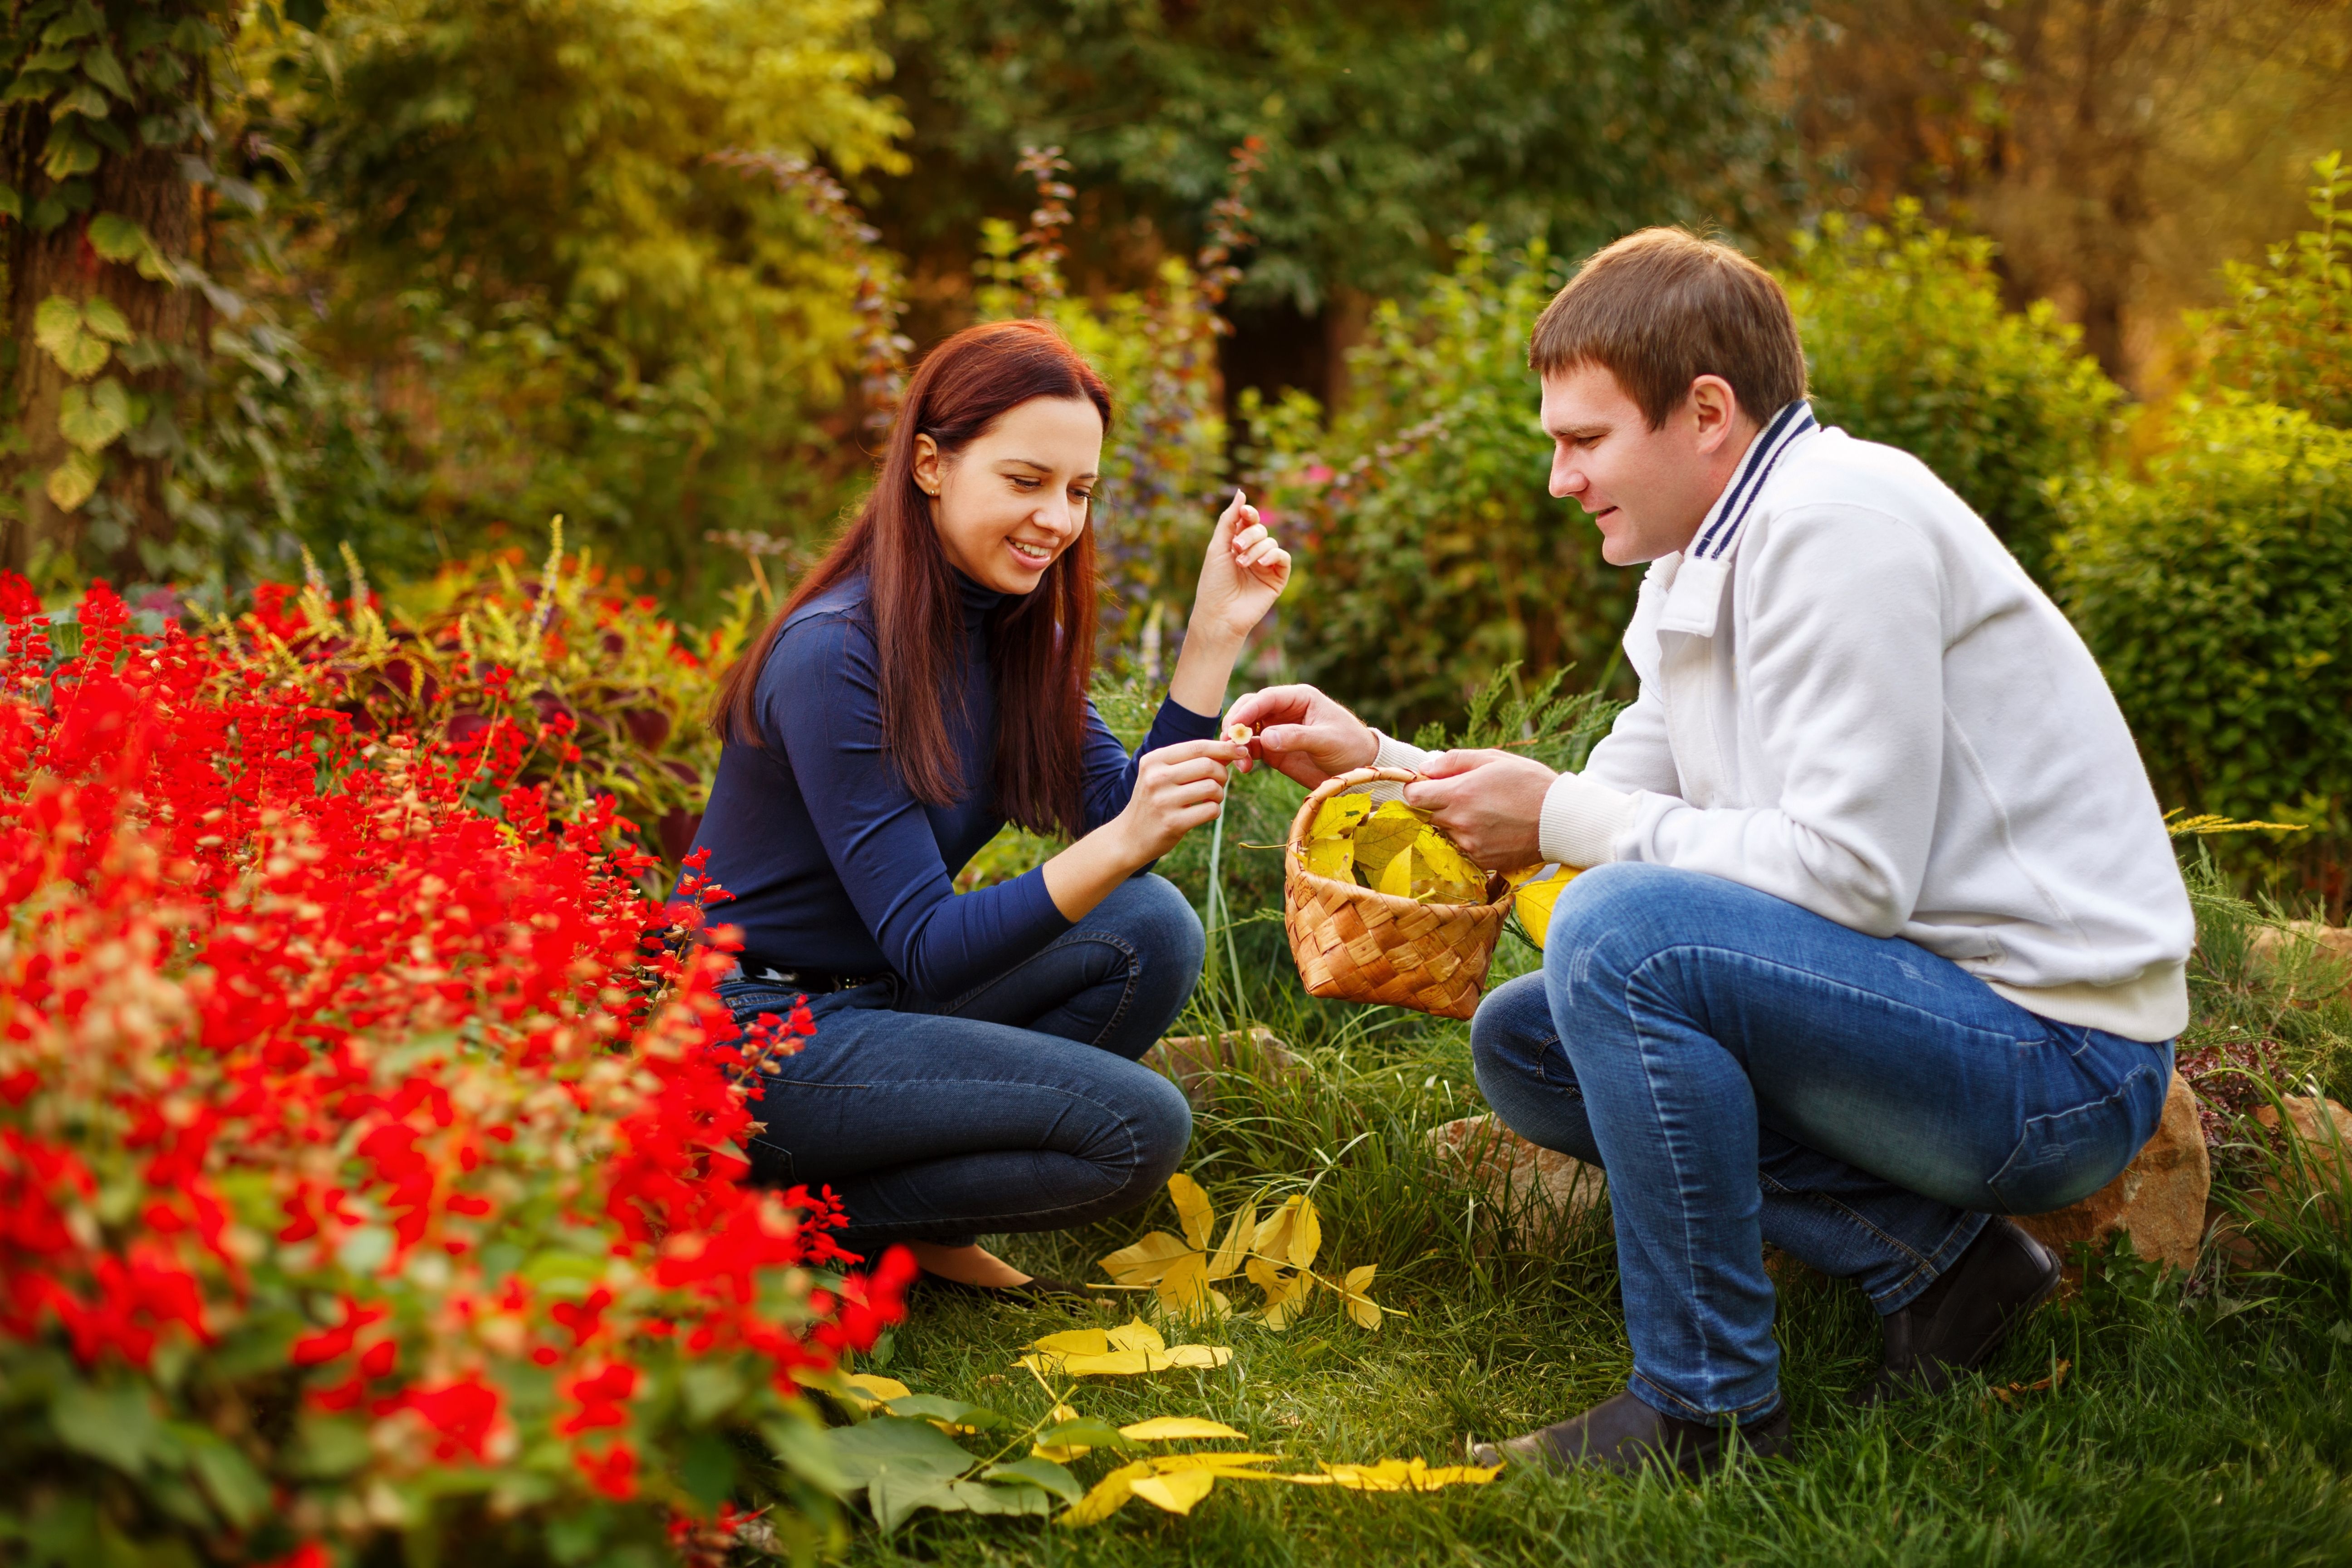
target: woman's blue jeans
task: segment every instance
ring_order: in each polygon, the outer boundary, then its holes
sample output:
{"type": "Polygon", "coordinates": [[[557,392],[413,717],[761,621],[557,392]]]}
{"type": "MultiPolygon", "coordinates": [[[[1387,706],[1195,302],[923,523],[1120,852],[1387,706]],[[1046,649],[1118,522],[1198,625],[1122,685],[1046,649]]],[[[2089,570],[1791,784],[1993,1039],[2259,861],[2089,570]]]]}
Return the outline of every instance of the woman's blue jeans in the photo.
{"type": "MultiPolygon", "coordinates": [[[[847,1249],[870,1255],[896,1240],[964,1245],[982,1233],[1045,1230],[1087,1223],[1147,1201],[1178,1168],[1191,1133],[1190,1108],[1181,1092],[1162,1075],[1136,1062],[1182,1009],[1202,971],[1204,944],[1200,920],[1171,883],[1149,873],[1126,882],[1065,935],[961,996],[942,1000],[908,994],[895,978],[809,998],[817,1032],[764,1086],[755,1111],[765,1129],[750,1142],[753,1183],[832,1188],[841,1196],[851,1224],[838,1237],[847,1249]]],[[[795,992],[739,976],[718,988],[739,1022],[791,1009],[795,992]]]]}
{"type": "Polygon", "coordinates": [[[1701,1421],[1763,1414],[1779,1397],[1772,1290],[1760,1258],[1766,1241],[1832,1276],[1855,1279],[1883,1315],[1905,1306],[1967,1248],[1992,1213],[2042,1213],[2089,1194],[2116,1175],[2156,1129],[2169,1087],[2171,1048],[2045,1019],[2005,999],[1951,963],[1903,940],[1870,938],[1772,896],[1706,874],[1624,862],[1588,870],[1562,892],[1550,924],[1543,970],[1496,988],[1474,1018],[1472,1043],[1479,1088],[1505,1122],[1528,1140],[1606,1168],[1637,1396],[1664,1414],[1701,1421]]]}

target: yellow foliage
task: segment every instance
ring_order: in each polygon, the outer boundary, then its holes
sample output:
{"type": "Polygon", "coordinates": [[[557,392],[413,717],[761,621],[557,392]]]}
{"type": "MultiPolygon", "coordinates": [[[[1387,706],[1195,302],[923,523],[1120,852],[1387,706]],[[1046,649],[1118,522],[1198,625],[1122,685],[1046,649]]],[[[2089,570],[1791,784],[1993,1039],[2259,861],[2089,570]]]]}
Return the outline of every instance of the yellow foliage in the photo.
{"type": "Polygon", "coordinates": [[[1137,1441],[1168,1441],[1184,1439],[1245,1438],[1245,1434],[1223,1424],[1206,1418],[1187,1416],[1163,1416],[1147,1419],[1119,1428],[1121,1436],[1137,1441]]]}
{"type": "Polygon", "coordinates": [[[1521,925],[1539,951],[1545,946],[1549,921],[1561,890],[1580,873],[1578,868],[1553,863],[1508,874],[1507,879],[1516,890],[1515,909],[1521,925]]]}
{"type": "Polygon", "coordinates": [[[1118,1330],[1076,1330],[1045,1336],[1029,1346],[1032,1354],[1019,1358],[1015,1364],[1039,1374],[1087,1375],[1138,1375],[1178,1368],[1210,1369],[1226,1364],[1232,1353],[1229,1348],[1191,1344],[1168,1347],[1160,1334],[1139,1319],[1118,1330]]]}
{"type": "Polygon", "coordinates": [[[1151,1289],[1171,1310],[1192,1319],[1230,1317],[1233,1304],[1213,1284],[1242,1274],[1265,1293],[1258,1321],[1269,1329],[1282,1329],[1307,1309],[1318,1287],[1339,1295],[1352,1321],[1377,1330],[1384,1312],[1367,1294],[1374,1270],[1370,1265],[1349,1273],[1344,1282],[1313,1272],[1321,1244],[1320,1215],[1305,1194],[1292,1195],[1262,1220],[1255,1205],[1245,1205],[1233,1216],[1213,1253],[1207,1246],[1216,1228],[1213,1206],[1196,1182],[1180,1173],[1169,1182],[1185,1237],[1152,1230],[1136,1244],[1101,1258],[1100,1264],[1122,1287],[1151,1289]]]}
{"type": "Polygon", "coordinates": [[[1484,901],[1487,876],[1422,814],[1396,799],[1373,806],[1364,795],[1339,795],[1328,799],[1318,809],[1305,847],[1307,869],[1313,874],[1357,883],[1387,895],[1438,904],[1471,904],[1484,901]]]}

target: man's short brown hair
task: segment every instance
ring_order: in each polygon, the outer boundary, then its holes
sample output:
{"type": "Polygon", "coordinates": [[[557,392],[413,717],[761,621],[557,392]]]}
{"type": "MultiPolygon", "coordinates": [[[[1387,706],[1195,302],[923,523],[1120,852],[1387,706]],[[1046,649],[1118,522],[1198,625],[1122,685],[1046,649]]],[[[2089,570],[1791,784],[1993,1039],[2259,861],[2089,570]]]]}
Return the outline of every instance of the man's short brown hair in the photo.
{"type": "Polygon", "coordinates": [[[1530,333],[1529,365],[1542,377],[1592,363],[1611,370],[1654,430],[1685,401],[1696,376],[1713,374],[1729,383],[1744,413],[1760,424],[1806,392],[1806,368],[1797,328],[1784,292],[1770,275],[1738,249],[1675,227],[1643,228],[1596,253],[1547,306],[1530,333]]]}

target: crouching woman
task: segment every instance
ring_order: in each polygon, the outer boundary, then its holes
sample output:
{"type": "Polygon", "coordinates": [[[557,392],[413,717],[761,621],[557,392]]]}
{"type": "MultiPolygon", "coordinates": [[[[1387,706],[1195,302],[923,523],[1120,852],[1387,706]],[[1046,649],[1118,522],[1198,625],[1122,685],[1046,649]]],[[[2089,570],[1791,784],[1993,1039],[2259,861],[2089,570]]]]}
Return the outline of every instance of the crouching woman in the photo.
{"type": "Polygon", "coordinates": [[[861,1253],[903,1241],[936,1283],[992,1293],[1029,1295],[1072,1289],[1024,1275],[977,1245],[979,1235],[1075,1226],[1142,1203],[1177,1169],[1191,1132],[1188,1104],[1171,1083],[1136,1061],[1183,1007],[1202,969],[1203,931],[1185,899],[1148,867],[1218,811],[1239,748],[1216,735],[1233,660],[1286,582],[1290,563],[1238,495],[1215,525],[1182,653],[1150,731],[1135,754],[1126,754],[1087,700],[1097,593],[1089,510],[1112,400],[1101,378],[1046,324],[1018,321],[968,329],[935,348],[912,378],[863,512],[724,679],[713,715],[724,749],[696,847],[709,851],[706,872],[732,896],[714,917],[741,928],[744,952],[719,994],[741,1022],[808,996],[817,1033],[764,1087],[751,1179],[835,1188],[851,1220],[842,1243],[861,1253]],[[1037,870],[960,896],[951,880],[1007,820],[1074,841],[1037,870]]]}

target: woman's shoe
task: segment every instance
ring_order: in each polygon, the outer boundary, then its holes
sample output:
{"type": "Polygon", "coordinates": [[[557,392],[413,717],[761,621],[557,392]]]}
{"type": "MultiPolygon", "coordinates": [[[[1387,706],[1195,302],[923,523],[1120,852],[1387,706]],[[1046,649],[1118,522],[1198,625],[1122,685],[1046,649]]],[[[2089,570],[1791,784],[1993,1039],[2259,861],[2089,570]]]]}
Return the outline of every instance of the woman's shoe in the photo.
{"type": "Polygon", "coordinates": [[[1034,1277],[1023,1284],[1008,1286],[982,1286],[950,1279],[926,1271],[919,1274],[913,1288],[916,1293],[983,1300],[1009,1305],[1035,1306],[1072,1299],[1097,1304],[1104,1299],[1076,1284],[1045,1277],[1034,1277]]]}

